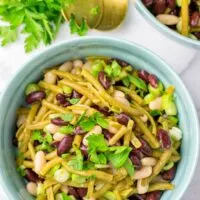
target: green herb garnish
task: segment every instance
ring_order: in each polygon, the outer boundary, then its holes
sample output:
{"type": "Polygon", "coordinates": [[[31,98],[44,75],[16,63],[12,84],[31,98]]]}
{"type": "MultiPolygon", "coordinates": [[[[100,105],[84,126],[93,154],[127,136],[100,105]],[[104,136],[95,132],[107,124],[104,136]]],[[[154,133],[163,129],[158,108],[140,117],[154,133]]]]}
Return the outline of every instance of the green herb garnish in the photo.
{"type": "Polygon", "coordinates": [[[89,29],[86,21],[83,17],[82,22],[79,26],[77,23],[74,15],[72,14],[70,18],[69,25],[71,33],[71,34],[75,34],[75,33],[79,35],[80,36],[81,36],[85,35],[88,31],[88,29],[89,29]]]}
{"type": "Polygon", "coordinates": [[[73,114],[69,113],[67,114],[62,114],[60,115],[61,119],[65,121],[66,122],[70,122],[73,118],[73,114]]]}
{"type": "Polygon", "coordinates": [[[77,104],[80,100],[79,98],[71,98],[73,99],[69,99],[69,102],[73,105],[77,104]]]}
{"type": "Polygon", "coordinates": [[[60,133],[65,134],[69,134],[73,133],[74,129],[74,126],[72,125],[67,125],[69,126],[64,126],[59,129],[60,133]]]}

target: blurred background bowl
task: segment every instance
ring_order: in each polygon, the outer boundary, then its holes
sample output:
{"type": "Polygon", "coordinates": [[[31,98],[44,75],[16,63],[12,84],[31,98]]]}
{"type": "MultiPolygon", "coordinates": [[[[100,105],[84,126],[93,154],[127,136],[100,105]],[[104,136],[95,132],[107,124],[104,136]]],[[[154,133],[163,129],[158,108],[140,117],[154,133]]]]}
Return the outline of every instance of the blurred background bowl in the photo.
{"type": "Polygon", "coordinates": [[[147,9],[141,0],[136,0],[136,7],[144,18],[151,24],[157,28],[157,30],[161,32],[170,38],[183,45],[186,46],[197,49],[200,49],[200,40],[194,40],[189,38],[182,35],[177,32],[176,32],[165,25],[158,21],[154,15],[147,9]]]}

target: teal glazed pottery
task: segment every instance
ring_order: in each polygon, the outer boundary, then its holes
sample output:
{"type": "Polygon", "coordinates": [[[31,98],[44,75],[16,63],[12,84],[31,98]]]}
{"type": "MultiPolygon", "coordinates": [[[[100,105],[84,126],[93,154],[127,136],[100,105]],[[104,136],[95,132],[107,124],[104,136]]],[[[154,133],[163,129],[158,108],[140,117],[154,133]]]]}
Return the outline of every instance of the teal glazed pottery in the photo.
{"type": "Polygon", "coordinates": [[[199,49],[200,49],[200,41],[198,40],[194,40],[184,36],[167,27],[168,26],[164,25],[156,19],[156,18],[144,5],[141,0],[136,0],[136,7],[144,18],[151,24],[157,28],[157,30],[161,32],[170,38],[178,42],[183,45],[185,45],[192,48],[199,49]]]}
{"type": "Polygon", "coordinates": [[[4,188],[9,200],[29,200],[33,199],[26,190],[23,179],[17,174],[14,157],[15,157],[15,150],[12,144],[12,139],[15,133],[16,129],[15,125],[16,121],[16,111],[18,107],[24,103],[24,90],[26,85],[30,82],[39,80],[44,69],[54,65],[62,63],[67,60],[82,58],[89,56],[105,56],[117,58],[125,61],[137,68],[145,69],[151,73],[156,74],[159,78],[166,86],[170,85],[174,85],[176,89],[176,100],[178,107],[180,123],[180,126],[183,132],[183,138],[181,150],[181,154],[182,158],[178,166],[176,177],[173,181],[176,187],[173,191],[164,192],[161,200],[178,200],[182,197],[193,177],[198,158],[199,138],[199,128],[198,119],[193,102],[187,90],[182,82],[175,72],[160,58],[148,50],[138,45],[129,42],[111,38],[103,37],[85,37],[83,38],[59,43],[50,47],[27,62],[18,72],[10,82],[1,97],[0,106],[0,181],[0,185],[4,188]]]}

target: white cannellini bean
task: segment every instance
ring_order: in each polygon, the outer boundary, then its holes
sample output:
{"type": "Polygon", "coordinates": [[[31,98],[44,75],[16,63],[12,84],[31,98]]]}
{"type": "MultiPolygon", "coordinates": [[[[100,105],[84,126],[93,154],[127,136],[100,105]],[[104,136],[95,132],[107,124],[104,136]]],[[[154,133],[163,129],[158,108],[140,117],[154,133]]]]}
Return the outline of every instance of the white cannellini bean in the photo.
{"type": "Polygon", "coordinates": [[[29,182],[28,184],[27,182],[26,188],[29,193],[34,196],[38,195],[37,194],[37,184],[33,182],[29,182]]]}
{"type": "Polygon", "coordinates": [[[108,129],[110,133],[116,134],[118,131],[118,129],[117,128],[110,125],[109,125],[108,129]]]}
{"type": "Polygon", "coordinates": [[[73,67],[73,63],[69,61],[67,62],[66,62],[58,68],[60,71],[69,72],[71,71],[73,67]]]}
{"type": "Polygon", "coordinates": [[[150,184],[143,184],[142,181],[144,180],[140,179],[137,181],[137,190],[138,194],[144,194],[148,191],[149,185],[150,184]]]}
{"type": "Polygon", "coordinates": [[[75,75],[77,71],[76,67],[75,69],[74,67],[71,71],[71,74],[75,75]]]}
{"type": "Polygon", "coordinates": [[[135,172],[134,177],[135,180],[141,179],[149,177],[152,173],[152,167],[150,166],[145,166],[143,167],[139,170],[135,172]]]}
{"type": "Polygon", "coordinates": [[[59,127],[51,123],[47,125],[44,127],[45,132],[48,132],[53,134],[59,131],[59,127]]]}
{"type": "Polygon", "coordinates": [[[88,69],[86,70],[91,70],[91,67],[93,62],[91,61],[87,61],[83,66],[83,68],[88,69]]]}
{"type": "Polygon", "coordinates": [[[157,160],[155,158],[151,157],[146,157],[142,159],[141,162],[143,166],[154,166],[157,162],[157,160]]]}
{"type": "Polygon", "coordinates": [[[73,62],[73,66],[74,68],[78,67],[82,67],[83,66],[83,62],[80,60],[74,60],[73,62]]]}
{"type": "Polygon", "coordinates": [[[19,128],[21,125],[25,123],[27,116],[25,115],[19,115],[17,122],[17,127],[19,128]]]}
{"type": "Polygon", "coordinates": [[[113,97],[118,97],[125,98],[125,94],[121,91],[117,90],[115,90],[113,94],[113,97]]]}
{"type": "Polygon", "coordinates": [[[56,141],[61,141],[65,136],[66,135],[59,132],[57,132],[53,135],[53,139],[56,141]]]}
{"type": "Polygon", "coordinates": [[[51,84],[55,84],[57,79],[57,76],[53,73],[51,71],[47,72],[44,76],[44,81],[51,84]]]}
{"type": "Polygon", "coordinates": [[[62,185],[61,187],[61,191],[67,194],[68,194],[68,192],[69,190],[67,185],[62,185]]]}
{"type": "Polygon", "coordinates": [[[125,105],[128,106],[130,105],[128,100],[126,98],[122,97],[115,97],[115,99],[119,101],[125,105]]]}
{"type": "Polygon", "coordinates": [[[147,114],[146,116],[145,114],[140,117],[140,118],[143,122],[147,122],[148,120],[147,114]]]}
{"type": "Polygon", "coordinates": [[[162,99],[163,98],[159,97],[157,98],[153,101],[149,103],[149,108],[152,110],[160,110],[161,109],[162,99]]]}
{"type": "Polygon", "coordinates": [[[84,136],[83,140],[83,144],[86,146],[88,146],[88,140],[87,139],[90,135],[95,134],[101,134],[102,132],[102,128],[101,127],[97,125],[98,126],[96,126],[89,132],[84,136]]]}
{"type": "Polygon", "coordinates": [[[41,170],[44,166],[46,163],[45,153],[42,151],[38,151],[35,156],[34,161],[34,169],[37,174],[39,174],[41,170]]]}
{"type": "Polygon", "coordinates": [[[166,25],[174,25],[178,24],[179,20],[179,18],[177,16],[168,14],[160,14],[159,16],[158,14],[156,18],[162,23],[166,25]]]}

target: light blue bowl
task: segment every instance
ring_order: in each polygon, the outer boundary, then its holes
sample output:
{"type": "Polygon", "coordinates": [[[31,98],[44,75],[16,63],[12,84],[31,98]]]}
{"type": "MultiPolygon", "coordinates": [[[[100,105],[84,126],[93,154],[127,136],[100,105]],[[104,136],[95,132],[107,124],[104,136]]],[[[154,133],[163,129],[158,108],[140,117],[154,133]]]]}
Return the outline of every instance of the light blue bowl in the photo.
{"type": "Polygon", "coordinates": [[[176,100],[178,107],[180,123],[180,126],[184,134],[181,151],[182,159],[178,167],[176,176],[173,182],[177,187],[172,191],[165,192],[161,200],[179,200],[188,186],[194,173],[196,164],[197,164],[199,143],[199,131],[198,120],[194,105],[188,92],[181,80],[171,68],[157,56],[144,48],[132,43],[111,38],[97,37],[84,37],[86,38],[72,40],[68,42],[62,42],[47,49],[35,57],[25,64],[8,85],[2,96],[0,104],[0,134],[1,138],[0,145],[0,176],[1,184],[4,188],[9,200],[24,200],[32,199],[30,195],[26,192],[23,181],[16,172],[15,168],[14,153],[14,149],[12,145],[12,138],[15,133],[16,110],[24,101],[24,87],[30,82],[39,80],[44,69],[71,59],[82,58],[89,56],[106,56],[118,58],[126,61],[135,67],[144,69],[158,76],[161,81],[167,86],[173,84],[176,88],[176,100]]]}
{"type": "Polygon", "coordinates": [[[169,28],[165,25],[164,25],[156,19],[156,18],[144,5],[141,0],[137,0],[136,3],[136,8],[140,11],[141,15],[145,17],[145,18],[150,24],[154,25],[157,29],[158,30],[163,33],[167,36],[176,41],[184,45],[188,45],[186,46],[190,47],[197,49],[200,49],[200,41],[191,39],[180,34],[169,28]]]}

